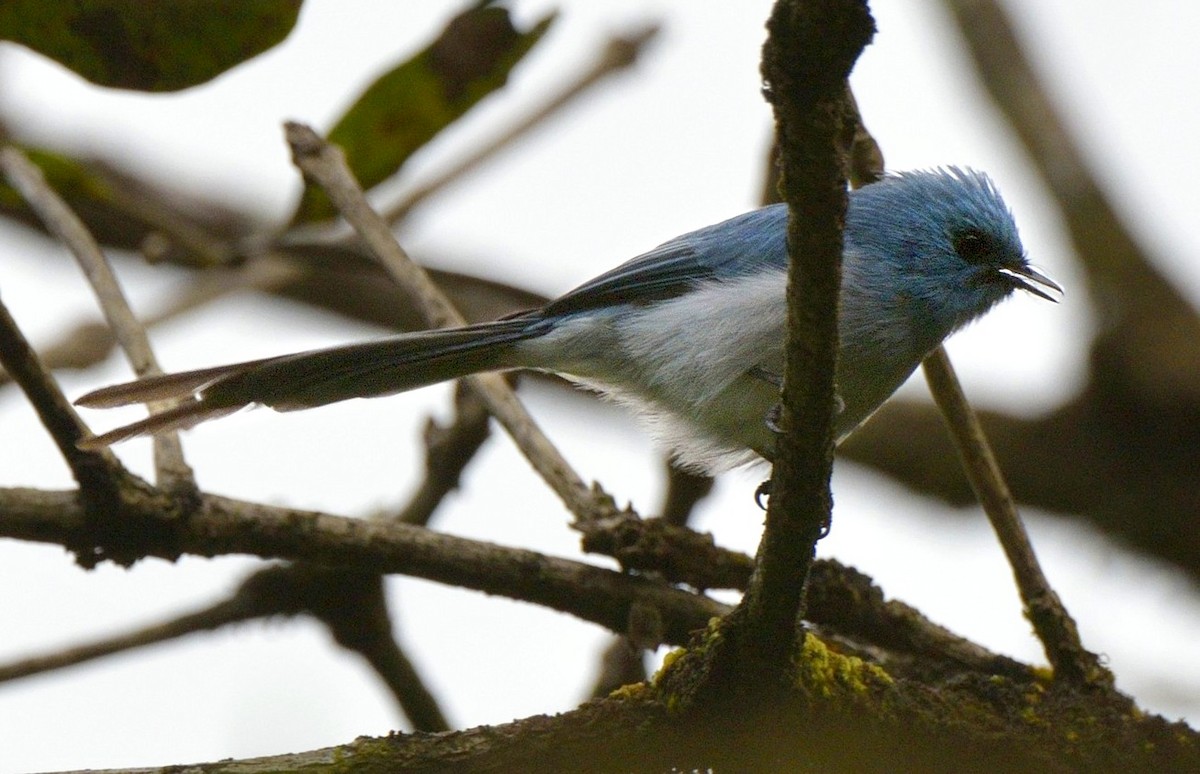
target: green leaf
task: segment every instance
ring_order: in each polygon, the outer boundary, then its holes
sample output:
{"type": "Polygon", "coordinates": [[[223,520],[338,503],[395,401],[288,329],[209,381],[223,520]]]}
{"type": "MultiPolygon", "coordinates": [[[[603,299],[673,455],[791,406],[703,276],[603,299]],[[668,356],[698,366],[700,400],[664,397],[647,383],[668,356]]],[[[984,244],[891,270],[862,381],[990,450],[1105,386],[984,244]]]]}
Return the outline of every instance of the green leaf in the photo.
{"type": "Polygon", "coordinates": [[[0,3],[0,39],[16,42],[51,58],[97,85],[145,91],[174,91],[204,82],[281,42],[293,28],[302,0],[7,0],[0,3]]]}
{"type": "MultiPolygon", "coordinates": [[[[343,148],[348,164],[366,190],[394,175],[410,156],[486,96],[504,85],[511,70],[540,39],[555,18],[551,13],[525,32],[516,31],[507,10],[484,0],[451,20],[437,39],[419,53],[378,78],[352,105],[330,132],[327,139],[343,148]]],[[[324,192],[308,183],[292,222],[301,223],[331,217],[336,213],[324,192]]]]}

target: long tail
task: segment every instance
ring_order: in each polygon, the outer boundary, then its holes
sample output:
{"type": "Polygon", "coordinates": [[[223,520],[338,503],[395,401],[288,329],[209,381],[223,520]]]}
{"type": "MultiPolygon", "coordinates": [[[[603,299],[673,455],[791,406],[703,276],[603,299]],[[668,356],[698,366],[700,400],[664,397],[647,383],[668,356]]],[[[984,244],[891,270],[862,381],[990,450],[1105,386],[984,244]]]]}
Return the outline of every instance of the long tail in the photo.
{"type": "Polygon", "coordinates": [[[283,411],[316,407],[352,398],[388,395],[478,372],[525,365],[508,359],[512,344],[544,334],[549,328],[538,318],[520,317],[484,324],[396,336],[380,340],[179,373],[160,375],[100,389],[78,398],[76,405],[103,408],[173,399],[187,399],[182,404],[145,419],[81,441],[80,448],[100,448],[135,436],[186,428],[228,414],[255,403],[283,411]]]}

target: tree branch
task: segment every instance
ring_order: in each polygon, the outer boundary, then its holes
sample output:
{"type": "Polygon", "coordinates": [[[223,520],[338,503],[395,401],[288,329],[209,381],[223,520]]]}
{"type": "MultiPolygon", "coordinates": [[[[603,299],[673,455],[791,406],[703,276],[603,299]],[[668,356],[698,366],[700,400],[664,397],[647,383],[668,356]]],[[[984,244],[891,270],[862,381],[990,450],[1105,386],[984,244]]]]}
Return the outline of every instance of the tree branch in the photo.
{"type": "MultiPolygon", "coordinates": [[[[47,183],[42,171],[13,146],[0,149],[0,164],[8,180],[45,224],[49,231],[67,246],[76,259],[93,289],[111,329],[138,376],[161,373],[144,328],[132,311],[99,245],[84,224],[47,183]]],[[[168,489],[194,494],[196,489],[192,471],[185,461],[177,433],[173,432],[156,437],[154,447],[156,470],[160,483],[168,489]]],[[[158,404],[150,407],[160,410],[172,407],[174,403],[158,404]]]]}
{"type": "MultiPolygon", "coordinates": [[[[898,772],[1021,774],[1036,771],[1045,774],[1195,771],[1200,765],[1200,736],[1184,726],[1130,710],[1129,706],[1088,703],[1046,692],[1039,684],[978,679],[933,688],[905,680],[882,684],[866,681],[845,658],[830,653],[823,689],[778,705],[751,707],[747,717],[716,717],[702,729],[684,721],[655,697],[653,688],[628,688],[618,694],[554,716],[539,715],[505,724],[439,734],[395,734],[378,738],[362,737],[348,744],[291,754],[194,765],[209,774],[255,774],[259,772],[378,771],[482,773],[502,771],[657,772],[667,771],[836,772],[898,772]]],[[[106,774],[172,774],[180,766],[114,770],[106,774]]]]}
{"type": "Polygon", "coordinates": [[[647,46],[658,36],[659,27],[652,24],[609,39],[594,63],[542,103],[489,141],[479,146],[449,169],[409,191],[402,199],[382,209],[382,215],[387,222],[394,224],[403,219],[419,204],[448,185],[473,171],[496,154],[533,130],[605,79],[633,66],[647,46]]]}
{"type": "MultiPolygon", "coordinates": [[[[346,164],[340,151],[327,143],[308,127],[297,123],[287,123],[286,130],[295,163],[310,178],[325,190],[342,215],[355,229],[366,245],[417,305],[430,325],[440,327],[464,325],[465,321],[423,271],[399,245],[387,224],[370,206],[346,164]]],[[[560,497],[578,521],[602,517],[616,511],[615,504],[595,483],[589,488],[541,431],[499,374],[477,374],[466,379],[480,393],[490,411],[505,428],[534,468],[560,497]]]]}
{"type": "MultiPolygon", "coordinates": [[[[410,525],[347,518],[316,512],[287,509],[203,494],[198,508],[183,521],[154,512],[162,503],[149,502],[141,512],[137,502],[126,505],[127,517],[151,523],[144,528],[143,555],[172,559],[182,553],[208,557],[231,554],[249,554],[269,559],[288,559],[383,573],[398,573],[529,602],[573,615],[621,633],[627,630],[631,607],[636,603],[657,608],[663,622],[664,643],[682,644],[691,632],[728,611],[725,605],[651,581],[578,562],[546,556],[539,553],[446,535],[410,525]],[[152,543],[154,519],[164,519],[171,532],[152,543]]],[[[85,526],[84,513],[71,492],[10,489],[0,491],[0,536],[68,546],[85,526]]]]}
{"type": "Polygon", "coordinates": [[[956,444],[964,469],[997,536],[1012,569],[1025,610],[1041,642],[1057,678],[1070,682],[1110,687],[1114,684],[1112,674],[1099,663],[1099,657],[1083,648],[1075,623],[1044,575],[1001,471],[976,416],[966,399],[944,348],[940,346],[924,360],[923,367],[930,389],[956,444]]]}
{"type": "Polygon", "coordinates": [[[171,640],[197,632],[211,631],[226,625],[260,617],[264,611],[246,606],[239,598],[235,597],[196,611],[177,615],[169,621],[139,628],[133,631],[109,637],[100,638],[46,655],[24,658],[0,666],[0,683],[6,682],[81,664],[104,657],[171,640]]]}
{"type": "Polygon", "coordinates": [[[864,2],[853,0],[802,3],[779,0],[772,11],[762,65],[767,97],[774,107],[781,153],[782,189],[789,208],[788,330],[781,421],[766,524],[750,586],[726,632],[736,640],[727,653],[736,674],[755,676],[750,681],[776,682],[790,672],[806,579],[815,554],[815,544],[828,526],[832,504],[829,486],[833,454],[832,424],[843,223],[846,205],[846,79],[860,52],[874,34],[874,22],[864,2]]]}

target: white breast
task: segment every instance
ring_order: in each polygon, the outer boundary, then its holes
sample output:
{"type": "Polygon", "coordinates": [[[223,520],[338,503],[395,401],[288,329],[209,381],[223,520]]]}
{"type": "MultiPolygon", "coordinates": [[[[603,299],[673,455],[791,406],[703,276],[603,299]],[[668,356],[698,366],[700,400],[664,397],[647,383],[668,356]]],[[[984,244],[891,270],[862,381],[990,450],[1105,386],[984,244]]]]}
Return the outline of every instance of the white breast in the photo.
{"type": "Polygon", "coordinates": [[[769,453],[773,440],[766,426],[766,415],[779,398],[776,387],[746,374],[757,366],[778,373],[782,366],[782,347],[786,317],[784,294],[786,272],[774,271],[750,277],[708,282],[682,297],[638,306],[625,306],[568,317],[547,335],[521,344],[529,366],[552,370],[598,390],[636,409],[657,439],[689,467],[706,470],[723,469],[752,460],[759,453],[769,453]]]}

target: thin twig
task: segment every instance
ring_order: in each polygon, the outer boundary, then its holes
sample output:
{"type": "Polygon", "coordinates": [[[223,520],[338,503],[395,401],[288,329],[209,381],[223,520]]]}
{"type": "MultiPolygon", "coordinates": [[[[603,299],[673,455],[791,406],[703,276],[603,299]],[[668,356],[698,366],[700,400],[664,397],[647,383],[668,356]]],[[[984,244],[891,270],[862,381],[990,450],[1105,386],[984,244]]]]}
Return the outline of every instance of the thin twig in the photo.
{"type": "MultiPolygon", "coordinates": [[[[42,171],[13,146],[0,149],[0,165],[9,181],[38,215],[51,233],[64,243],[75,257],[93,289],[118,342],[130,361],[138,376],[161,373],[152,351],[145,329],[132,311],[99,245],[80,219],[46,182],[42,171]]],[[[160,484],[171,490],[195,490],[194,477],[184,459],[177,433],[157,435],[154,446],[156,470],[160,484]]],[[[152,410],[170,407],[161,405],[151,405],[152,410]]]]}
{"type": "Polygon", "coordinates": [[[383,219],[393,224],[407,216],[413,208],[432,195],[468,173],[561,110],[602,80],[633,65],[647,44],[657,36],[660,30],[658,25],[652,24],[612,38],[607,43],[597,59],[589,68],[538,107],[526,114],[517,122],[461,159],[454,166],[406,193],[403,199],[382,210],[383,219]]]}
{"type": "Polygon", "coordinates": [[[425,451],[425,474],[421,483],[411,496],[408,503],[392,518],[404,523],[420,526],[427,525],[436,509],[448,494],[456,489],[466,465],[472,460],[489,435],[489,416],[482,400],[476,392],[461,385],[455,390],[455,416],[451,425],[444,427],[431,418],[427,420],[424,433],[425,451]]]}
{"type": "Polygon", "coordinates": [[[77,442],[89,434],[88,429],[38,358],[4,303],[0,299],[0,362],[10,377],[24,392],[64,458],[83,491],[96,490],[103,498],[112,493],[113,487],[107,479],[109,471],[120,468],[116,458],[109,450],[83,451],[76,446],[77,442]]]}
{"type": "MultiPolygon", "coordinates": [[[[192,280],[179,294],[168,300],[164,308],[143,316],[142,323],[147,330],[237,291],[248,289],[272,291],[294,280],[304,272],[295,262],[279,255],[269,255],[258,257],[238,267],[217,267],[196,273],[192,280]]],[[[39,352],[40,359],[50,369],[83,369],[96,365],[105,360],[116,341],[111,327],[99,322],[84,322],[60,335],[56,341],[39,352]]],[[[0,370],[0,387],[10,381],[6,372],[0,370]]]]}
{"type": "Polygon", "coordinates": [[[31,657],[0,666],[0,683],[81,664],[103,657],[175,639],[193,633],[214,630],[222,626],[260,616],[262,611],[249,609],[235,597],[192,613],[178,614],[169,621],[141,628],[131,632],[97,640],[65,649],[49,655],[31,657]]]}
{"type": "MultiPolygon", "coordinates": [[[[323,188],[345,219],[356,231],[370,250],[411,298],[431,327],[463,326],[465,320],[423,270],[405,252],[382,217],[373,210],[348,167],[340,150],[327,143],[310,128],[290,121],[286,126],[286,134],[296,164],[305,175],[323,188]]],[[[560,497],[577,520],[589,520],[615,511],[612,500],[597,487],[589,488],[541,431],[499,374],[479,374],[467,378],[472,387],[479,391],[490,411],[505,428],[534,468],[560,497]]]]}
{"type": "Polygon", "coordinates": [[[935,401],[944,417],[963,462],[963,467],[995,531],[1012,569],[1025,610],[1043,646],[1057,678],[1068,682],[1113,685],[1113,676],[1100,663],[1096,655],[1084,649],[1075,623],[1050,585],[1041,569],[1010,492],[977,417],[967,401],[945,350],[939,346],[923,362],[923,369],[935,401]]]}
{"type": "Polygon", "coordinates": [[[133,631],[0,666],[0,683],[85,663],[95,659],[258,618],[309,614],[328,626],[338,644],[361,655],[376,669],[417,731],[440,731],[449,729],[443,712],[394,638],[380,575],[353,569],[301,564],[266,566],[245,579],[234,594],[214,605],[133,631]]]}

